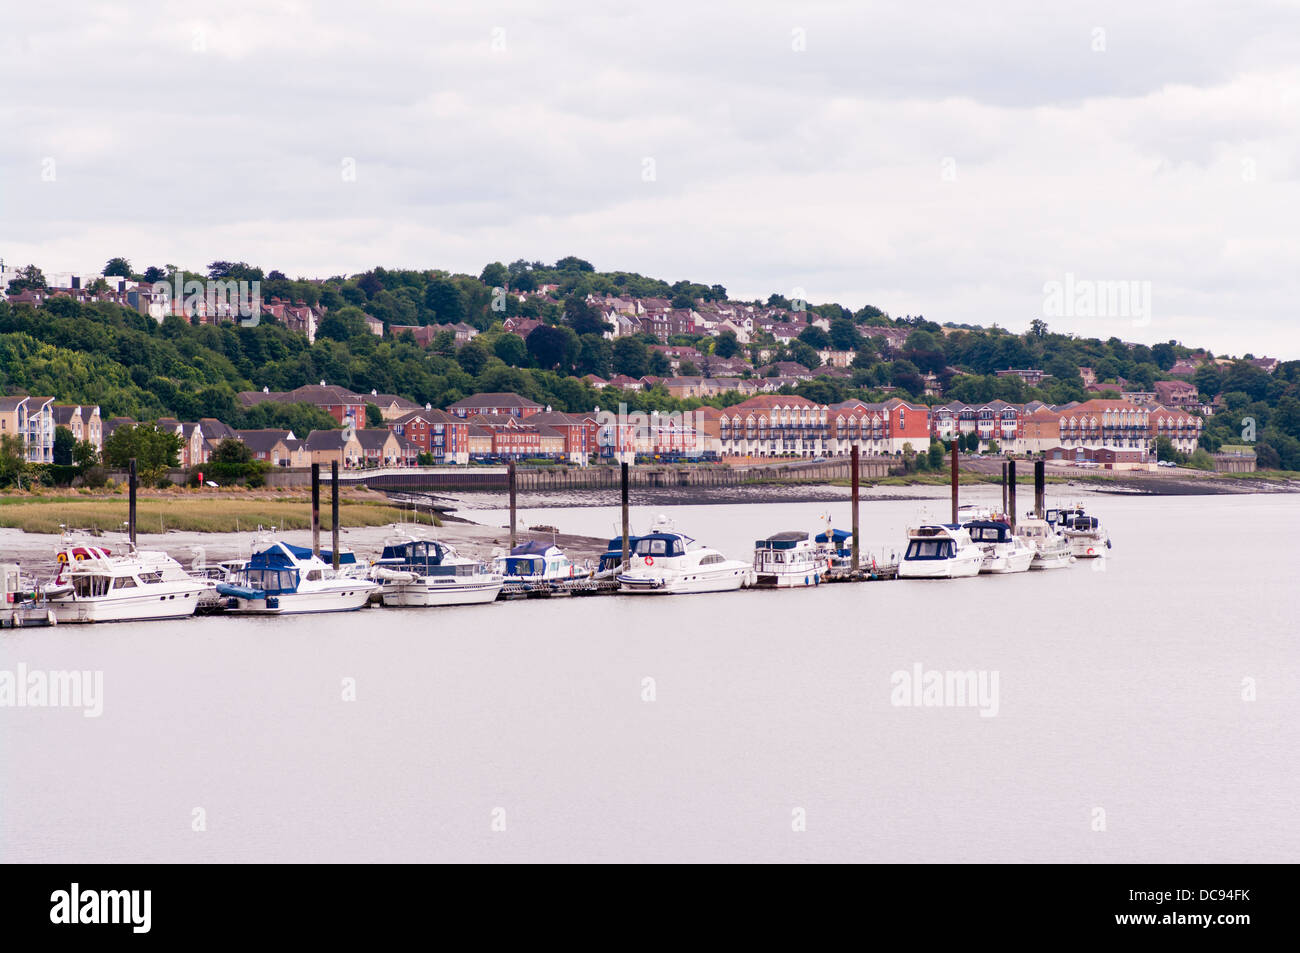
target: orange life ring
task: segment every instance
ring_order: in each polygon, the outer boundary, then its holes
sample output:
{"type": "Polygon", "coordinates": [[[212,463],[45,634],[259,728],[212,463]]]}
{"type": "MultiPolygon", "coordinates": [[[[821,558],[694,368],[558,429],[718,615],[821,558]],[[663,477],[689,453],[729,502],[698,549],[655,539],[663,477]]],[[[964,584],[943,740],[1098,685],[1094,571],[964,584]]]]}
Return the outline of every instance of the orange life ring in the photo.
{"type": "Polygon", "coordinates": [[[79,552],[75,554],[75,558],[77,561],[81,561],[85,559],[85,552],[79,552]]]}
{"type": "Polygon", "coordinates": [[[61,564],[66,564],[68,561],[67,554],[63,552],[59,552],[57,556],[57,561],[61,564]]]}
{"type": "Polygon", "coordinates": [[[645,565],[650,566],[654,566],[654,560],[653,556],[645,556],[645,565]]]}

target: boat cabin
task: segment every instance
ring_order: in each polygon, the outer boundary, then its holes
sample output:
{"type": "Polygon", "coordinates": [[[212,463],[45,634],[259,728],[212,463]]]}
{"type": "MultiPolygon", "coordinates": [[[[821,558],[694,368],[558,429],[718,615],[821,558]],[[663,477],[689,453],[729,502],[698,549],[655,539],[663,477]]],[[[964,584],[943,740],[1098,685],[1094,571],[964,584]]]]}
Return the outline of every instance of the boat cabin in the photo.
{"type": "Polygon", "coordinates": [[[978,543],[1007,543],[1013,541],[1012,529],[1008,523],[997,520],[977,520],[964,524],[963,528],[967,530],[973,542],[978,543]]]}
{"type": "Polygon", "coordinates": [[[645,536],[639,537],[635,549],[635,555],[640,557],[667,558],[684,556],[692,539],[675,533],[652,533],[645,536]]]}
{"type": "Polygon", "coordinates": [[[928,560],[938,560],[956,558],[957,542],[952,533],[961,529],[957,526],[939,525],[936,526],[923,526],[911,531],[908,547],[902,558],[907,561],[928,560]]]}
{"type": "Polygon", "coordinates": [[[551,579],[572,576],[573,566],[567,556],[553,544],[536,541],[531,541],[514,547],[507,556],[497,557],[495,561],[497,571],[508,577],[521,578],[551,579]]]}
{"type": "Polygon", "coordinates": [[[396,570],[411,572],[424,576],[474,575],[478,568],[472,561],[459,559],[451,549],[436,541],[409,540],[386,544],[376,565],[396,570]]]}

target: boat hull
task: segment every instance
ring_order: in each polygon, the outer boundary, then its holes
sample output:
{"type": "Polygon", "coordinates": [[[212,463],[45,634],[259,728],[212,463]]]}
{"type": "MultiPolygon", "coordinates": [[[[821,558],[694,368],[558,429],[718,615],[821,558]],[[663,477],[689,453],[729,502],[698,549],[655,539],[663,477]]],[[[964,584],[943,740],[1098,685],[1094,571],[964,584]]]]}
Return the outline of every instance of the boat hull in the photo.
{"type": "Polygon", "coordinates": [[[73,597],[53,601],[48,605],[58,624],[153,621],[188,617],[194,615],[199,603],[200,595],[209,589],[194,588],[167,593],[132,594],[128,596],[79,598],[73,597]]]}
{"type": "Polygon", "coordinates": [[[384,607],[439,607],[484,604],[495,601],[503,585],[502,579],[465,583],[441,583],[435,580],[424,580],[406,583],[386,583],[380,592],[384,607]]]}
{"type": "Polygon", "coordinates": [[[782,572],[775,572],[768,570],[755,570],[754,588],[764,588],[771,589],[813,587],[819,585],[825,567],[823,563],[815,567],[811,566],[797,570],[789,570],[782,572]]]}
{"type": "Polygon", "coordinates": [[[364,606],[377,587],[373,584],[362,584],[345,588],[304,592],[289,592],[272,595],[228,595],[227,611],[243,614],[262,615],[279,615],[335,612],[356,610],[364,606]]]}
{"type": "Polygon", "coordinates": [[[1068,567],[1074,560],[1068,547],[1055,551],[1046,553],[1042,552],[1036,554],[1029,567],[1031,571],[1045,570],[1068,567]]]}
{"type": "Polygon", "coordinates": [[[750,571],[748,567],[741,566],[712,572],[691,571],[681,575],[637,574],[623,574],[618,577],[621,592],[629,594],[652,595],[691,594],[740,590],[747,582],[750,571]]]}
{"type": "Polygon", "coordinates": [[[978,576],[983,559],[955,557],[950,559],[904,560],[900,563],[898,573],[899,578],[927,579],[946,579],[978,576]]]}
{"type": "Polygon", "coordinates": [[[1104,537],[1088,536],[1069,536],[1072,555],[1077,558],[1104,558],[1108,556],[1109,544],[1109,539],[1104,537]]]}
{"type": "Polygon", "coordinates": [[[985,557],[979,571],[984,574],[1008,574],[1028,571],[1033,561],[1035,553],[1033,549],[1027,548],[1019,551],[992,554],[985,557]]]}

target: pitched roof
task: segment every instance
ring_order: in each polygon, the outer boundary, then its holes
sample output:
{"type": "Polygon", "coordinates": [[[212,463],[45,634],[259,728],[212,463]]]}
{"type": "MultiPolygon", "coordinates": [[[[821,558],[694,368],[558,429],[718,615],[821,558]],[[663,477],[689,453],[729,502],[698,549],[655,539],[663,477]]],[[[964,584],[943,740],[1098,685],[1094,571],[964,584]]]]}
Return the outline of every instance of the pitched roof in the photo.
{"type": "Polygon", "coordinates": [[[540,408],[540,404],[514,393],[482,393],[467,397],[450,405],[453,408],[460,408],[468,410],[476,408],[491,407],[540,408]]]}
{"type": "Polygon", "coordinates": [[[236,431],[237,437],[255,452],[268,452],[274,448],[275,444],[286,440],[291,431],[280,429],[253,429],[236,431]]]}
{"type": "Polygon", "coordinates": [[[390,438],[396,437],[391,431],[386,429],[359,429],[355,431],[356,438],[363,448],[367,450],[382,450],[390,438]]]}

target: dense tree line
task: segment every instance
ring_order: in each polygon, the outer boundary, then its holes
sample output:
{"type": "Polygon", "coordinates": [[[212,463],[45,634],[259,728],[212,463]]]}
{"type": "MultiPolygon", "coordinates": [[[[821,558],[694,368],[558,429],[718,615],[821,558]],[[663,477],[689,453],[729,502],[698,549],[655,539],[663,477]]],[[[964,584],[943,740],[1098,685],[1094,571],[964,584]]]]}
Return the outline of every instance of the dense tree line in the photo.
{"type": "MultiPolygon", "coordinates": [[[[670,376],[669,362],[648,334],[606,339],[602,315],[585,301],[588,294],[663,298],[674,308],[728,298],[725,287],[683,280],[672,283],[627,272],[597,272],[590,262],[570,255],[550,265],[539,262],[490,263],[477,277],[434,270],[373,269],[357,275],[308,282],[243,262],[213,261],[205,271],[189,272],[171,265],[136,270],[119,257],[107,262],[103,274],[154,280],[218,279],[260,281],[262,297],[306,302],[326,309],[314,344],[265,316],[256,327],[199,325],[175,316],[159,322],[117,305],[50,298],[41,309],[0,302],[0,386],[8,393],[54,394],[60,401],[98,402],[104,416],[216,418],[237,427],[287,427],[299,433],[337,425],[327,414],[309,405],[259,404],[246,410],[236,398],[240,390],[284,391],[322,380],[360,392],[394,393],[438,408],[479,391],[514,391],[553,408],[572,412],[625,401],[630,409],[687,410],[706,404],[726,406],[744,399],[738,392],[700,400],[673,400],[661,386],[627,394],[594,390],[581,376],[670,376]],[[469,323],[481,333],[460,348],[451,329],[439,332],[426,350],[407,332],[377,337],[366,327],[366,314],[389,326],[469,323]],[[502,321],[509,316],[533,317],[542,323],[524,338],[502,331],[502,321]],[[517,293],[554,285],[550,295],[519,302],[517,293]]],[[[782,389],[826,404],[852,398],[878,400],[889,393],[927,402],[1041,401],[1056,404],[1089,399],[1079,369],[1086,366],[1115,390],[1148,390],[1191,350],[1174,342],[1146,346],[1056,333],[1039,319],[1019,335],[1000,328],[944,327],[919,315],[894,318],[870,305],[854,311],[835,303],[795,302],[778,293],[753,304],[795,309],[790,319],[802,323],[796,340],[784,346],[762,331],[744,346],[732,334],[675,336],[668,342],[724,358],[768,351],[772,362],[791,361],[815,370],[825,349],[856,351],[849,377],[824,377],[782,389]],[[1048,375],[1038,387],[996,371],[1037,367],[1048,375]],[[934,375],[945,390],[943,398],[925,397],[926,375],[934,375]],[[906,328],[906,341],[893,348],[882,331],[906,328]],[[828,330],[808,322],[825,317],[828,330]]],[[[1271,375],[1243,360],[1227,366],[1206,363],[1192,378],[1204,400],[1222,397],[1223,411],[1207,420],[1203,444],[1208,450],[1243,442],[1256,446],[1263,464],[1300,470],[1300,362],[1288,362],[1271,375]]],[[[33,265],[20,271],[10,290],[45,286],[44,276],[33,265]]]]}

